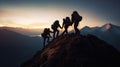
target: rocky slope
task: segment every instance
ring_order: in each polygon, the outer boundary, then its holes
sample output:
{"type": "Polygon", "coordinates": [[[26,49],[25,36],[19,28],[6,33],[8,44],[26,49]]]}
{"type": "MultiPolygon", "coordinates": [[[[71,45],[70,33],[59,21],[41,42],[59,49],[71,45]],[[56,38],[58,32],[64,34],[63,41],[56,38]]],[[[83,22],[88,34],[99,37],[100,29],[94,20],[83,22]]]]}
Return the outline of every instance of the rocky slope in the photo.
{"type": "Polygon", "coordinates": [[[37,52],[35,56],[34,54],[34,57],[27,61],[22,64],[21,63],[21,67],[120,67],[120,63],[119,65],[120,59],[120,52],[118,52],[115,48],[103,41],[92,35],[83,36],[81,35],[70,34],[68,35],[61,36],[57,38],[52,41],[42,50],[37,52]]]}

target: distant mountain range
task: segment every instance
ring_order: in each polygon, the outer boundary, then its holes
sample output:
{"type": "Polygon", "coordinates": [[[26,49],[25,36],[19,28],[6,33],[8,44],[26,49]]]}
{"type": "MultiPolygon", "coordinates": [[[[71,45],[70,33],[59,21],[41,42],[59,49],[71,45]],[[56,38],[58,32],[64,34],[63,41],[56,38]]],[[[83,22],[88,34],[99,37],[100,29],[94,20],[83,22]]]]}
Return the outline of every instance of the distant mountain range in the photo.
{"type": "Polygon", "coordinates": [[[107,24],[106,24],[100,27],[91,27],[91,28],[87,26],[85,26],[85,27],[81,29],[81,34],[85,35],[90,34],[92,34],[96,36],[110,44],[116,48],[120,51],[120,26],[117,26],[109,23],[107,24]]]}
{"type": "Polygon", "coordinates": [[[32,57],[36,52],[42,48],[42,41],[41,37],[31,37],[17,33],[6,29],[0,29],[0,67],[19,67],[20,64],[26,60],[32,57]]]}
{"type": "Polygon", "coordinates": [[[25,28],[13,27],[0,27],[0,30],[5,29],[11,31],[12,31],[25,35],[29,36],[36,35],[40,35],[43,30],[42,28],[36,29],[29,29],[25,28]]]}

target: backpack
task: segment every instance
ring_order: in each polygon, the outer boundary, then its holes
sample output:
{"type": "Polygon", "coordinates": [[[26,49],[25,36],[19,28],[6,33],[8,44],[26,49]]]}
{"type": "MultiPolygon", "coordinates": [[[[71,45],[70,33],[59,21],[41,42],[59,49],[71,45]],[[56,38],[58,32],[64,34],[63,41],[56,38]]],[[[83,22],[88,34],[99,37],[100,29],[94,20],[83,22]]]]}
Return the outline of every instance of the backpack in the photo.
{"type": "Polygon", "coordinates": [[[45,28],[43,33],[41,33],[41,36],[44,37],[46,36],[48,30],[49,29],[45,28]]]}
{"type": "Polygon", "coordinates": [[[82,16],[79,16],[78,19],[78,21],[81,21],[82,20],[82,16]]]}
{"type": "Polygon", "coordinates": [[[40,34],[42,35],[40,36],[45,37],[45,34],[43,33],[40,34]]]}
{"type": "Polygon", "coordinates": [[[66,26],[71,26],[72,24],[72,22],[70,21],[68,22],[66,22],[66,26]]]}
{"type": "Polygon", "coordinates": [[[65,25],[68,26],[72,25],[72,22],[71,22],[69,17],[66,17],[65,25]]]}
{"type": "Polygon", "coordinates": [[[52,24],[51,27],[53,30],[55,28],[54,24],[52,24]]]}

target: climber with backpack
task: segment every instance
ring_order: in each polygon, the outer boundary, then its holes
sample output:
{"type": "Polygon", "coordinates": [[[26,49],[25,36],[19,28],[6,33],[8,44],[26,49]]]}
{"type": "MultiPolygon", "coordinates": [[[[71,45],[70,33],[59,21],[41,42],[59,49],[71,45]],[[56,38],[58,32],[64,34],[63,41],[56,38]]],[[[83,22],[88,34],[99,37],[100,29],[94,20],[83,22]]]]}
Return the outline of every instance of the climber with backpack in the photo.
{"type": "Polygon", "coordinates": [[[71,22],[69,17],[65,17],[67,18],[63,19],[62,29],[64,27],[65,30],[63,31],[62,35],[66,34],[64,33],[68,34],[68,27],[72,25],[72,22],[71,22]]]}
{"type": "Polygon", "coordinates": [[[78,28],[77,29],[78,26],[80,21],[82,20],[82,16],[79,15],[77,11],[73,11],[72,15],[71,16],[71,20],[73,25],[74,23],[74,29],[76,34],[80,34],[80,32],[78,28]]]}
{"type": "Polygon", "coordinates": [[[52,33],[52,30],[51,32],[49,28],[45,28],[42,34],[40,35],[43,37],[44,41],[43,43],[43,47],[45,47],[46,39],[47,41],[48,44],[49,42],[49,40],[51,36],[50,33],[52,33]]]}
{"type": "Polygon", "coordinates": [[[62,28],[60,25],[58,20],[56,20],[51,26],[51,27],[53,31],[53,38],[54,38],[58,37],[59,33],[58,27],[59,28],[63,29],[62,28]]]}

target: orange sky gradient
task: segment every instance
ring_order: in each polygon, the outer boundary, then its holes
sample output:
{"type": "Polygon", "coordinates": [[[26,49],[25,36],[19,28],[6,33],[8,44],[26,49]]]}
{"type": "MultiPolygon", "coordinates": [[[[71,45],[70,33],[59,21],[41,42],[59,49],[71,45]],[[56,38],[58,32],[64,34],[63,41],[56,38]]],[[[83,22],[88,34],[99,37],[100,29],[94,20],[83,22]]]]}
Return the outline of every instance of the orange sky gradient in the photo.
{"type": "MultiPolygon", "coordinates": [[[[36,7],[17,7],[13,6],[15,7],[11,6],[13,7],[7,7],[2,9],[4,10],[0,11],[0,26],[18,27],[27,28],[50,28],[52,23],[56,20],[59,20],[61,25],[62,25],[62,19],[66,17],[67,16],[71,17],[71,15],[74,10],[75,9],[67,9],[52,7],[46,7],[42,8],[36,7]]],[[[91,26],[89,27],[99,26],[103,25],[102,22],[110,23],[108,22],[107,22],[100,18],[95,14],[89,11],[87,11],[83,9],[79,10],[77,10],[80,15],[83,16],[83,20],[80,23],[79,28],[81,28],[85,26],[91,26]]]]}

